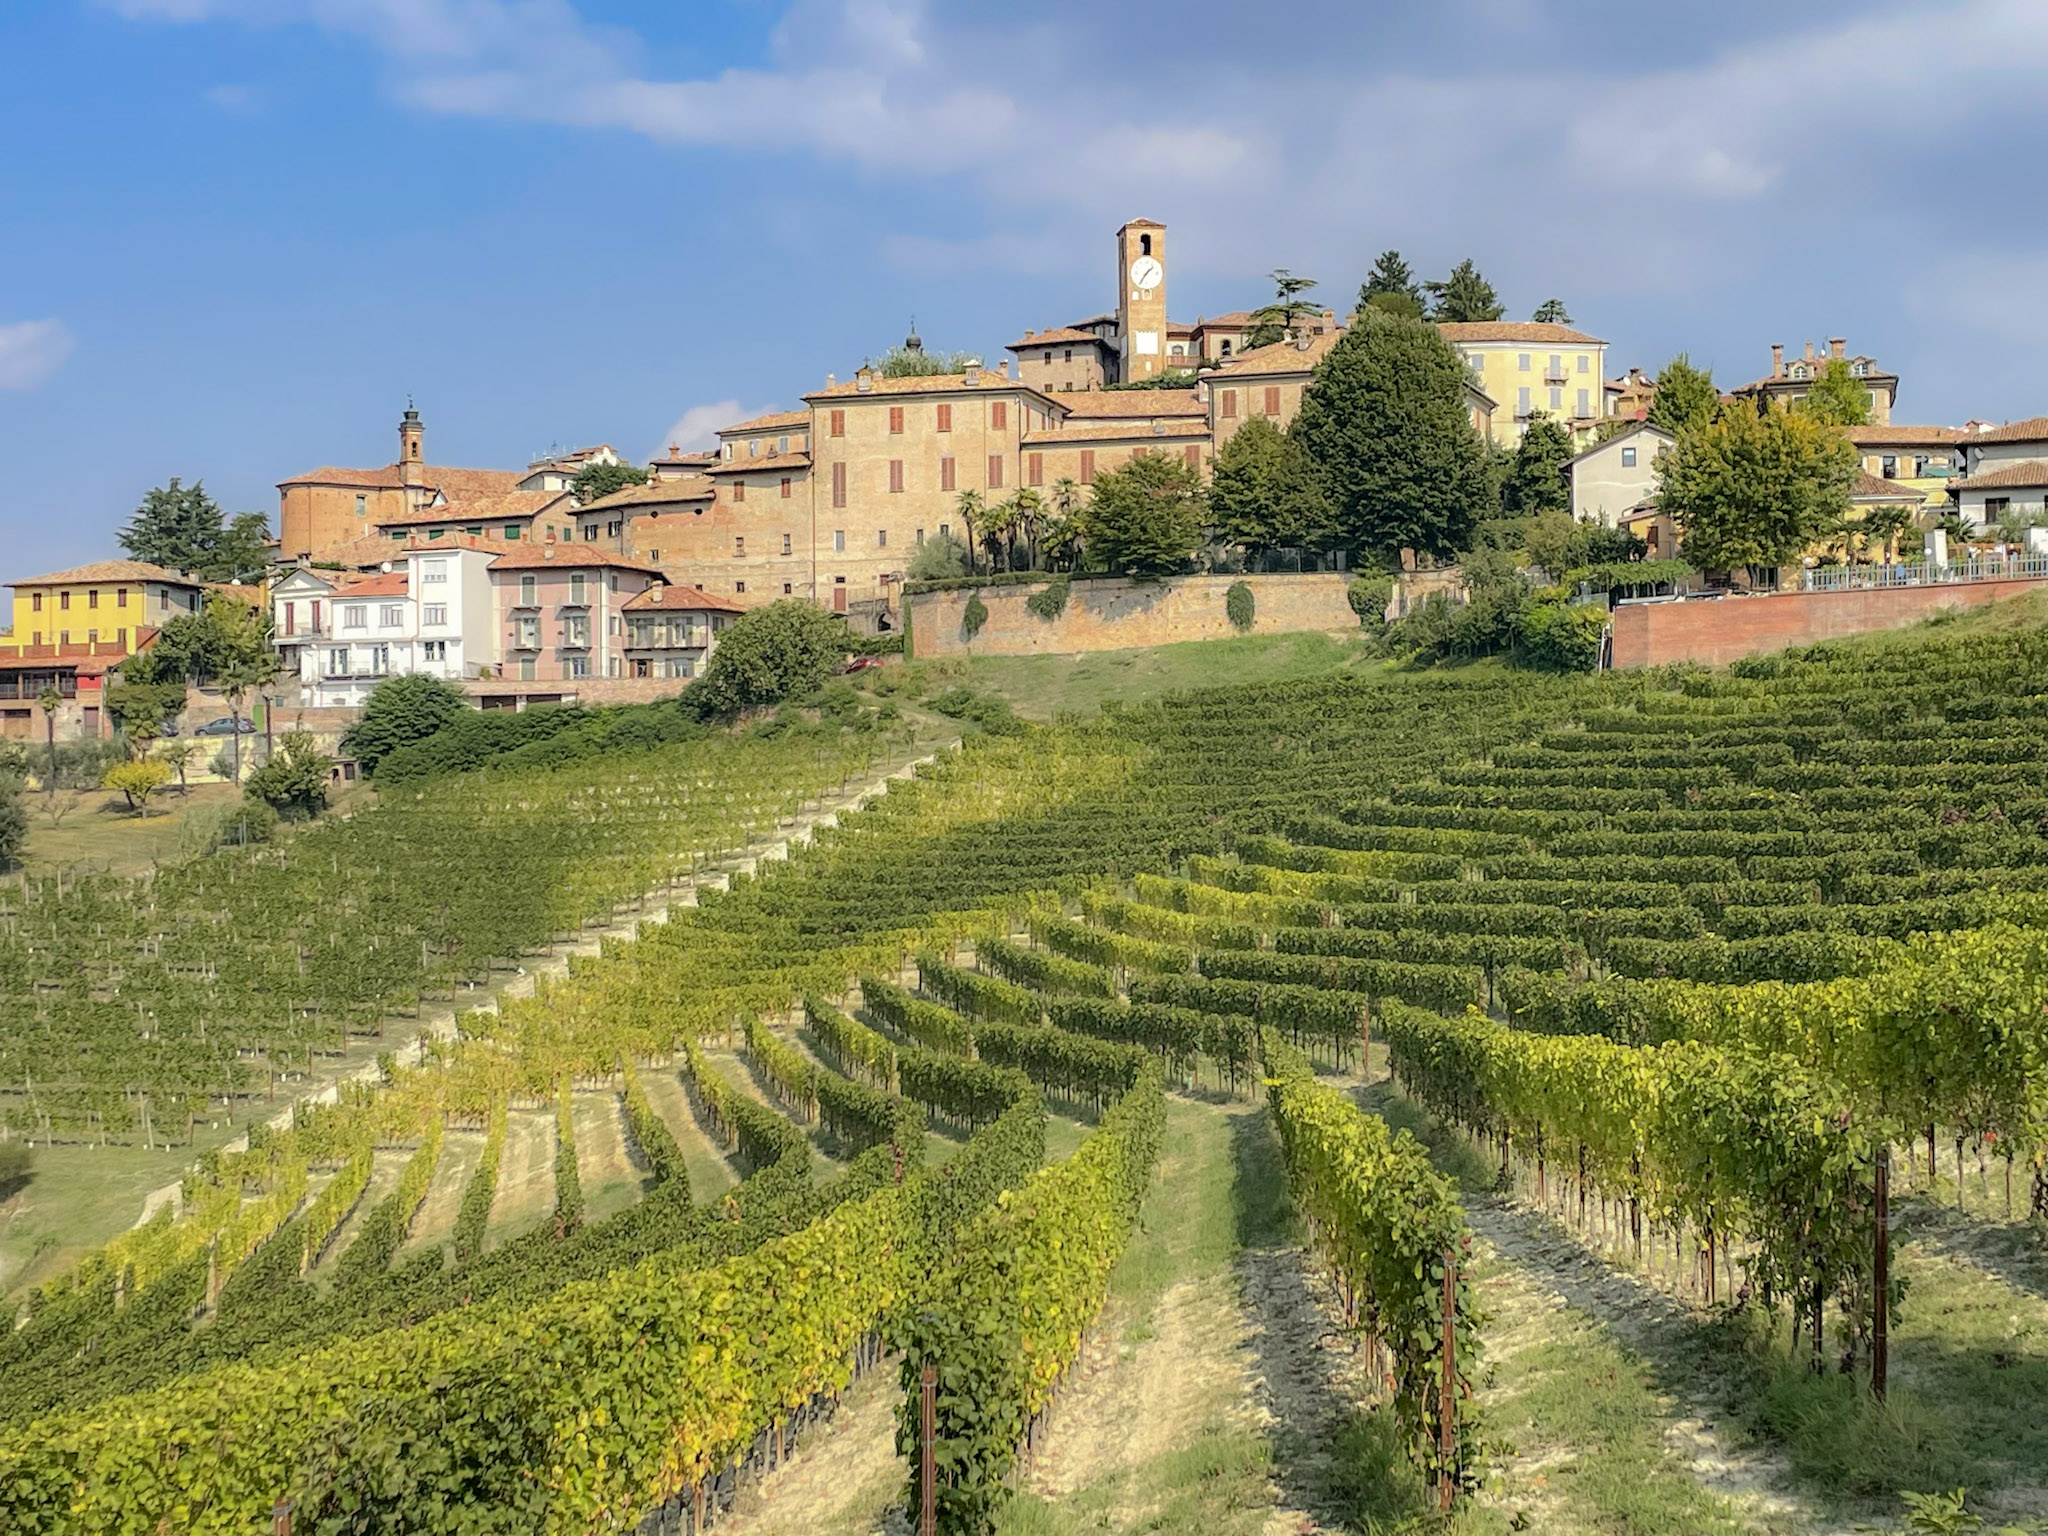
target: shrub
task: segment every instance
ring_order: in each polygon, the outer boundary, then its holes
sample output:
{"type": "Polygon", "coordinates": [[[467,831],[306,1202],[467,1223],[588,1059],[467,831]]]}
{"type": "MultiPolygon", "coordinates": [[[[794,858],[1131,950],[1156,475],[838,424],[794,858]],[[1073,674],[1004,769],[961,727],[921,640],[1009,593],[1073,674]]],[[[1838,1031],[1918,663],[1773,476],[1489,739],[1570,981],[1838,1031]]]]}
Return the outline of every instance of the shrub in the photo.
{"type": "Polygon", "coordinates": [[[1357,576],[1347,586],[1347,603],[1360,620],[1362,627],[1376,636],[1384,634],[1388,628],[1387,608],[1392,599],[1395,586],[1394,577],[1385,573],[1372,573],[1357,576]]]}
{"type": "Polygon", "coordinates": [[[28,830],[28,815],[23,803],[23,788],[20,779],[11,773],[0,772],[0,867],[7,867],[18,858],[28,830]]]}
{"type": "Polygon", "coordinates": [[[139,813],[145,812],[149,798],[174,776],[168,764],[152,758],[141,758],[115,764],[105,771],[101,787],[122,792],[130,809],[139,813]]]}
{"type": "Polygon", "coordinates": [[[1070,579],[1065,573],[1050,580],[1043,590],[1026,599],[1026,606],[1032,613],[1049,621],[1057,619],[1064,610],[1070,593],[1070,579]]]}
{"type": "Polygon", "coordinates": [[[899,655],[904,654],[904,635],[899,632],[854,636],[854,649],[857,654],[870,656],[899,655]]]}
{"type": "Polygon", "coordinates": [[[285,819],[306,820],[319,816],[327,808],[329,780],[334,760],[319,750],[310,734],[297,730],[287,733],[275,754],[245,779],[245,795],[262,802],[285,819]]]}
{"type": "Polygon", "coordinates": [[[975,638],[988,620],[989,612],[978,593],[971,595],[962,613],[962,630],[969,640],[975,638]]]}
{"type": "Polygon", "coordinates": [[[1520,659],[1528,666],[1550,671],[1591,671],[1596,667],[1608,613],[1602,604],[1573,605],[1540,602],[1532,605],[1522,617],[1520,659]]]}
{"type": "Polygon", "coordinates": [[[384,679],[371,693],[360,718],[341,738],[340,750],[358,760],[365,775],[374,776],[383,758],[397,748],[426,739],[461,717],[468,708],[465,694],[445,680],[422,674],[408,674],[384,679]]]}
{"type": "Polygon", "coordinates": [[[0,1201],[3,1201],[28,1184],[32,1176],[32,1150],[21,1143],[0,1144],[0,1201]]]}
{"type": "Polygon", "coordinates": [[[965,545],[948,533],[939,533],[929,537],[919,546],[905,570],[906,582],[943,581],[964,577],[969,569],[965,545]]]}
{"type": "Polygon", "coordinates": [[[196,854],[210,854],[225,846],[242,846],[268,842],[275,833],[279,818],[268,804],[260,800],[246,798],[240,802],[197,807],[186,815],[180,827],[180,844],[185,851],[196,854]]]}
{"type": "Polygon", "coordinates": [[[685,692],[685,699],[701,717],[729,719],[744,712],[813,693],[827,681],[852,645],[845,623],[803,600],[785,599],[746,613],[724,631],[712,653],[703,676],[685,692]]]}
{"type": "Polygon", "coordinates": [[[1232,626],[1240,632],[1249,632],[1255,620],[1255,597],[1249,585],[1241,580],[1232,584],[1226,592],[1226,614],[1232,626]]]}

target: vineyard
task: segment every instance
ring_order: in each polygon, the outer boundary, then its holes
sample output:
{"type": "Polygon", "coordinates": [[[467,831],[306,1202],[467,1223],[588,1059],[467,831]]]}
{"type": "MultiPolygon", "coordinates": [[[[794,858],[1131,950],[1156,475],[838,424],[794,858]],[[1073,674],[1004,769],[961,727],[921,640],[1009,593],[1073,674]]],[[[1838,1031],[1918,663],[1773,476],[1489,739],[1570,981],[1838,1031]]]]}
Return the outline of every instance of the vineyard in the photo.
{"type": "MultiPolygon", "coordinates": [[[[817,1444],[849,1391],[894,1395],[897,1506],[948,1534],[991,1532],[1053,1446],[1120,1266],[1143,1234],[1168,1125],[1230,1105],[1270,1144],[1329,1331],[1360,1364],[1360,1402],[1418,1516],[1504,1530],[1524,1460],[1502,1437],[1501,1213],[1538,1222],[1591,1273],[1628,1278],[1839,1405],[1862,1439],[1825,1481],[1782,1418],[1752,1429],[1783,1486],[1837,1517],[1890,1518],[1921,1465],[1899,1449],[1941,1412],[2035,1420],[2048,1385],[2048,1333],[2021,1323],[1994,1348],[1937,1336],[1943,1269],[1903,1232],[1933,1219],[2038,1249],[2048,1198],[2048,635],[1934,633],[1695,672],[1568,677],[1344,676],[1209,690],[968,743],[791,854],[494,1010],[463,1013],[457,1036],[195,1167],[178,1203],[29,1297],[0,1352],[0,1531],[257,1530],[284,1500],[307,1530],[701,1532],[817,1444]]],[[[189,865],[135,888],[94,881],[30,887],[0,913],[9,1126],[62,1137],[136,1137],[243,1095],[714,857],[868,763],[872,743],[741,739],[594,760],[551,774],[440,783],[288,846],[189,865]]],[[[2039,1460],[1953,1455],[2005,1513],[2048,1519],[2039,1460]]],[[[2001,1315],[2042,1319],[2032,1260],[1980,1275],[2001,1315]]]]}

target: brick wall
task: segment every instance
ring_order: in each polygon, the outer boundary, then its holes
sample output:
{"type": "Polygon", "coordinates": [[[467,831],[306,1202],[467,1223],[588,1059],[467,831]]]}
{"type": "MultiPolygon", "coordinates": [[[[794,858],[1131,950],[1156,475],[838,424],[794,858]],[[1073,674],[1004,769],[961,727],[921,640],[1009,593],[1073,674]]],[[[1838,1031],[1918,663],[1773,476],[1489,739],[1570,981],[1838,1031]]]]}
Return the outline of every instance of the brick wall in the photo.
{"type": "Polygon", "coordinates": [[[1357,633],[1360,624],[1345,600],[1349,577],[1341,573],[1289,574],[1198,576],[1151,582],[1096,578],[1073,581],[1063,613],[1050,621],[1031,612],[1025,604],[1044,584],[976,589],[989,614],[983,627],[971,642],[962,630],[962,616],[973,591],[955,590],[921,593],[906,599],[914,656],[1060,654],[1144,647],[1177,642],[1224,638],[1237,634],[1225,612],[1226,593],[1240,579],[1252,588],[1256,610],[1252,633],[1312,631],[1357,633]]]}
{"type": "Polygon", "coordinates": [[[1715,665],[1783,648],[1910,624],[1937,612],[1973,608],[2020,596],[2043,586],[2038,579],[1917,586],[1845,592],[1808,592],[1663,603],[1623,604],[1614,612],[1614,666],[1624,668],[1687,661],[1715,665]]]}

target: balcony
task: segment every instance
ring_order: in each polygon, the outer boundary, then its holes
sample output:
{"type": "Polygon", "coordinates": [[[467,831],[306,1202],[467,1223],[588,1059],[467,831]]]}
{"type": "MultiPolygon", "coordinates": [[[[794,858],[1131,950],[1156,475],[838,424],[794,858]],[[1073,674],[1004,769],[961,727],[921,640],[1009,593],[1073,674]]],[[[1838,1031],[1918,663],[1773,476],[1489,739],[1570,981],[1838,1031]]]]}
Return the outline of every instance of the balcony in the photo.
{"type": "Polygon", "coordinates": [[[1563,386],[1569,383],[1572,375],[1560,365],[1555,367],[1545,366],[1543,377],[1545,384],[1551,386],[1563,386]]]}

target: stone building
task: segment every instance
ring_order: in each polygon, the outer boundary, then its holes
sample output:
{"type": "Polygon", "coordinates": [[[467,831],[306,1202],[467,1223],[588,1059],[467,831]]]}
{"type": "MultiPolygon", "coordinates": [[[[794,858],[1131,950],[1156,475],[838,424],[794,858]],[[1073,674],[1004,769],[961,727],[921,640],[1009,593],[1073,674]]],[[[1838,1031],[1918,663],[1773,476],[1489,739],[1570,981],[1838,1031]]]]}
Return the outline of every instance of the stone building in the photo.
{"type": "Polygon", "coordinates": [[[418,411],[409,404],[399,425],[400,453],[396,463],[372,469],[325,466],[280,482],[280,560],[317,558],[333,547],[369,535],[388,521],[398,521],[463,498],[501,496],[519,491],[527,472],[453,468],[426,464],[423,451],[423,426],[418,411]]]}

